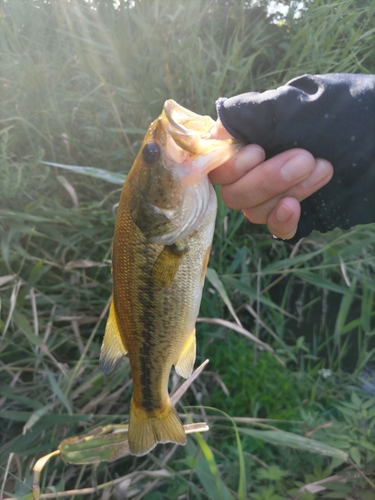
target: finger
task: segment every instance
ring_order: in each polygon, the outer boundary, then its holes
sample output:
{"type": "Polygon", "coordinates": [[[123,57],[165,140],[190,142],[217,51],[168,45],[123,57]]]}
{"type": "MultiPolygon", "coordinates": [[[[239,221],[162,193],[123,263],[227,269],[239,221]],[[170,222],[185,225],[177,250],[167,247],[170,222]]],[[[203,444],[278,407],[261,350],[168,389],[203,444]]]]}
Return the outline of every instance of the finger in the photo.
{"type": "Polygon", "coordinates": [[[253,206],[254,198],[249,196],[247,206],[241,208],[246,209],[246,216],[252,223],[259,224],[267,224],[269,216],[279,203],[282,200],[287,197],[293,198],[300,202],[311,195],[325,185],[332,178],[333,172],[333,168],[331,164],[325,160],[317,159],[315,162],[315,168],[308,178],[285,192],[278,195],[256,206],[253,206]]]}
{"type": "Polygon", "coordinates": [[[265,152],[260,146],[253,144],[246,146],[232,158],[212,171],[208,176],[213,184],[220,184],[222,185],[234,183],[255,167],[264,161],[265,156],[265,152]]]}
{"type": "Polygon", "coordinates": [[[297,184],[287,191],[285,195],[293,197],[300,201],[306,198],[322,187],[330,181],[332,177],[334,172],[332,164],[326,160],[322,159],[315,159],[315,167],[311,174],[305,179],[301,182],[297,184]]]}
{"type": "Polygon", "coordinates": [[[299,202],[294,198],[289,197],[282,199],[271,213],[268,219],[268,227],[270,232],[276,237],[284,239],[290,239],[295,235],[301,212],[301,207],[299,202]]]}
{"type": "Polygon", "coordinates": [[[304,150],[294,149],[280,154],[251,169],[243,177],[228,185],[224,185],[221,190],[221,194],[224,201],[230,208],[237,209],[249,208],[260,205],[273,198],[287,192],[292,187],[307,178],[313,171],[315,167],[315,159],[310,153],[304,150]]]}
{"type": "Polygon", "coordinates": [[[261,219],[255,216],[253,210],[249,209],[242,210],[245,216],[250,222],[257,224],[267,224],[269,229],[272,234],[279,238],[288,239],[293,237],[296,231],[301,211],[300,203],[294,198],[288,197],[290,198],[282,198],[282,200],[277,203],[273,210],[269,213],[268,218],[266,213],[261,219]]]}

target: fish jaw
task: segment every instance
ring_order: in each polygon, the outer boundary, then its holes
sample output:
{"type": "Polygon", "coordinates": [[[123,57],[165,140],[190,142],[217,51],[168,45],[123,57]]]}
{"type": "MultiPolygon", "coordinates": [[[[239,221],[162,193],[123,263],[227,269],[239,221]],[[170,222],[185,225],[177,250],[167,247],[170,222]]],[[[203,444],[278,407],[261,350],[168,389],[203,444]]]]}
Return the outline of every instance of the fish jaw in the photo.
{"type": "Polygon", "coordinates": [[[170,99],[165,102],[161,117],[161,121],[166,134],[170,139],[166,146],[166,157],[173,159],[177,148],[185,152],[185,155],[181,162],[181,152],[180,154],[179,163],[185,166],[183,183],[191,185],[199,181],[214,169],[227,161],[241,150],[245,145],[242,141],[235,139],[230,139],[220,140],[211,138],[210,132],[215,124],[214,120],[208,116],[199,115],[187,109],[170,99]],[[172,140],[174,144],[174,149],[172,146],[172,140]]]}

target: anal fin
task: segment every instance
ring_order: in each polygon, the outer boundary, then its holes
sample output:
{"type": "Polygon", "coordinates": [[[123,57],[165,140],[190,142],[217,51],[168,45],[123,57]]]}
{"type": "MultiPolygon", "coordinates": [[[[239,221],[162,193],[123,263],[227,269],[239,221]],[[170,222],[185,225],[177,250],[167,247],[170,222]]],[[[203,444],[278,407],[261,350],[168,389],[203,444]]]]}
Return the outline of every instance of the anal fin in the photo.
{"type": "Polygon", "coordinates": [[[111,373],[121,359],[123,357],[127,354],[127,350],[122,339],[118,326],[113,300],[112,298],[109,314],[107,321],[103,342],[101,347],[100,366],[104,374],[107,375],[111,373]]]}
{"type": "Polygon", "coordinates": [[[194,327],[187,339],[181,352],[175,367],[177,374],[187,379],[191,374],[193,370],[195,361],[196,353],[196,340],[195,329],[194,327]]]}

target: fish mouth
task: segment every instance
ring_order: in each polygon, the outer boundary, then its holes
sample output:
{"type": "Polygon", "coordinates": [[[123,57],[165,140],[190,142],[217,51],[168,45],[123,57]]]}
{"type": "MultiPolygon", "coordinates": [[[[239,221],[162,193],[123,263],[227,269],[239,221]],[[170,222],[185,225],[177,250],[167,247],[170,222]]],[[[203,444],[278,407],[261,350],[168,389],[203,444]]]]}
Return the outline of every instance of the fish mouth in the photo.
{"type": "Polygon", "coordinates": [[[185,137],[187,135],[194,135],[201,136],[208,133],[215,123],[211,117],[197,114],[180,105],[172,99],[170,99],[165,102],[163,110],[162,119],[163,125],[173,137],[177,139],[185,137]]]}
{"type": "Polygon", "coordinates": [[[168,142],[166,150],[166,157],[176,164],[187,167],[189,172],[189,183],[197,181],[208,174],[209,172],[225,162],[235,155],[244,145],[242,141],[235,139],[212,139],[209,132],[216,123],[211,117],[197,114],[178,104],[174,100],[170,99],[165,102],[161,118],[161,122],[166,135],[173,140],[168,142]]]}

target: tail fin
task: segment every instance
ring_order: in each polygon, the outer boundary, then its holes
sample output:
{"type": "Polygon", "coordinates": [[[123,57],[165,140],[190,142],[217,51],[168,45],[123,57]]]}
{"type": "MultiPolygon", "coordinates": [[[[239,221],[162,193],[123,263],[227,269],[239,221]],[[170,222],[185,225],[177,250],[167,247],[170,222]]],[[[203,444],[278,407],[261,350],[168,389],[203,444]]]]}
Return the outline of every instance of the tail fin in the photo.
{"type": "Polygon", "coordinates": [[[173,442],[182,445],[186,445],[186,437],[184,428],[176,411],[169,401],[167,408],[158,414],[151,415],[142,409],[136,408],[132,400],[130,410],[130,416],[128,437],[130,453],[137,456],[143,456],[149,452],[159,443],[173,442]]]}

